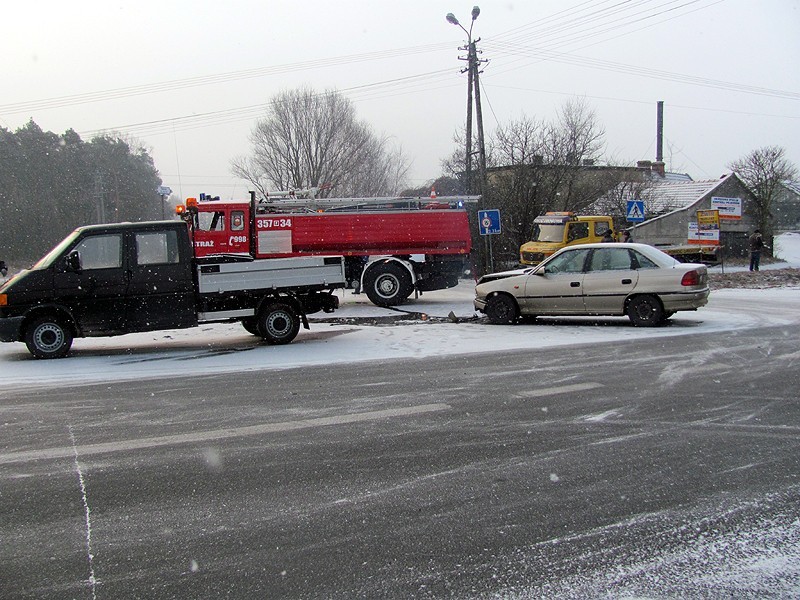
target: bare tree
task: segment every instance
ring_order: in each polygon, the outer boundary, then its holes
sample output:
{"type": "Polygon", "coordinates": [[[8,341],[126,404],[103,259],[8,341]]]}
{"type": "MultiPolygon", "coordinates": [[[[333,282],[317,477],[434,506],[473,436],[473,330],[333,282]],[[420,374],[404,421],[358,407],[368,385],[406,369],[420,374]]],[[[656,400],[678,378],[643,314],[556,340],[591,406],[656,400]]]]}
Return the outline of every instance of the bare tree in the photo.
{"type": "Polygon", "coordinates": [[[568,210],[579,211],[585,209],[587,205],[597,197],[597,187],[586,178],[582,167],[591,166],[599,157],[604,146],[605,130],[599,123],[596,112],[590,108],[585,99],[580,98],[567,101],[560,110],[557,121],[548,128],[546,141],[547,161],[551,166],[552,187],[555,193],[551,210],[568,210]]]}
{"type": "Polygon", "coordinates": [[[785,149],[777,146],[768,146],[752,151],[747,155],[729,164],[729,168],[736,173],[753,193],[755,197],[755,204],[751,206],[750,212],[762,233],[768,237],[772,235],[772,204],[777,194],[781,182],[796,178],[798,173],[796,166],[785,158],[785,149]]]}
{"type": "Polygon", "coordinates": [[[599,124],[596,114],[583,99],[567,101],[561,108],[557,119],[552,122],[537,121],[525,117],[498,128],[491,139],[491,155],[495,163],[502,166],[492,170],[491,182],[493,194],[503,211],[504,240],[509,255],[518,251],[518,246],[532,238],[535,217],[549,210],[565,211],[569,210],[580,211],[617,183],[607,181],[608,176],[595,174],[586,168],[594,163],[599,157],[604,145],[604,130],[599,124]]]}
{"type": "Polygon", "coordinates": [[[401,186],[409,165],[401,150],[390,148],[388,138],[377,138],[368,124],[358,120],[352,102],[340,93],[330,90],[319,94],[307,87],[278,93],[269,103],[266,116],[257,123],[250,135],[253,150],[250,156],[236,158],[232,164],[233,174],[248,180],[263,196],[271,189],[297,189],[316,186],[323,190],[323,195],[378,195],[395,193],[401,186]]]}
{"type": "Polygon", "coordinates": [[[545,176],[542,166],[546,149],[548,125],[524,117],[519,120],[498,128],[492,139],[493,154],[501,165],[509,165],[508,169],[498,171],[493,179],[494,196],[499,203],[504,219],[505,240],[508,246],[507,253],[515,256],[521,244],[529,240],[533,229],[533,220],[547,208],[541,194],[547,194],[545,176]]]}

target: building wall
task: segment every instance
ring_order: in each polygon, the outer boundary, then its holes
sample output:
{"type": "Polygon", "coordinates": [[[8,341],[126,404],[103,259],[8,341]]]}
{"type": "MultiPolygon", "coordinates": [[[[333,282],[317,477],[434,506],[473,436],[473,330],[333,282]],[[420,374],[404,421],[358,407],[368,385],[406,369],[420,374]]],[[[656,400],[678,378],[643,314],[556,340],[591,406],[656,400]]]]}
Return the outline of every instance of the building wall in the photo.
{"type": "Polygon", "coordinates": [[[731,256],[745,255],[747,246],[742,243],[755,226],[749,214],[749,203],[753,201],[752,195],[737,177],[729,177],[725,182],[686,208],[653,219],[640,224],[633,229],[632,234],[635,241],[647,243],[656,246],[664,246],[686,244],[688,240],[688,223],[696,221],[696,210],[711,210],[711,197],[737,197],[742,199],[743,216],[741,220],[721,220],[721,243],[728,245],[726,255],[731,256]]]}
{"type": "Polygon", "coordinates": [[[796,231],[800,230],[800,195],[788,188],[781,186],[778,195],[773,201],[771,213],[772,211],[774,222],[774,231],[776,234],[791,231],[796,231]]]}

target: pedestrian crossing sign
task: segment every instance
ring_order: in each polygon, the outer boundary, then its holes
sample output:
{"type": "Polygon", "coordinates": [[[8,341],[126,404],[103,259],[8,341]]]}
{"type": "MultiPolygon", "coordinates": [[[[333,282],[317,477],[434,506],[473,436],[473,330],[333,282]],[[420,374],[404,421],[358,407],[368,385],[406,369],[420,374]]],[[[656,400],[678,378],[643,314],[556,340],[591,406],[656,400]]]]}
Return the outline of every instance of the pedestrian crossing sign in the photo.
{"type": "Polygon", "coordinates": [[[644,202],[640,200],[627,200],[627,213],[626,217],[628,222],[643,222],[645,219],[644,202]]]}

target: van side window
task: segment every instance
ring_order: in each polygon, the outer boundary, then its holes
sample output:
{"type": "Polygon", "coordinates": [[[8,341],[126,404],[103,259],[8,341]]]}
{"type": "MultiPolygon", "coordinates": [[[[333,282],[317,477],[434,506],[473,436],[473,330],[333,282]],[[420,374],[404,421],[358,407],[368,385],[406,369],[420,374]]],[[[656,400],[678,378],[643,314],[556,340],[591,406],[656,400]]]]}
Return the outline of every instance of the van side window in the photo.
{"type": "Polygon", "coordinates": [[[81,262],[81,268],[85,270],[116,268],[122,268],[122,234],[110,234],[108,235],[97,235],[88,237],[83,240],[73,249],[80,254],[81,262]]]}
{"type": "Polygon", "coordinates": [[[144,232],[136,233],[135,238],[137,258],[136,263],[140,265],[169,264],[174,264],[178,263],[179,257],[178,249],[177,232],[173,230],[168,231],[150,232],[144,232]]]}

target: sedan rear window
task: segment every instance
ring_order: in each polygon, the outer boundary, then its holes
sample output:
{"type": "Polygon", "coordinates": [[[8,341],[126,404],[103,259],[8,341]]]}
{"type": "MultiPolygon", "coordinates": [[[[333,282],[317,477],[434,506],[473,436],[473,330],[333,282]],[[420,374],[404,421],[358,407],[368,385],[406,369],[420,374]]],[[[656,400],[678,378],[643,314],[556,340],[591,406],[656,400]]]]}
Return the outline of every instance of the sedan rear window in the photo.
{"type": "Polygon", "coordinates": [[[633,251],[634,257],[638,264],[638,268],[643,269],[654,269],[659,268],[658,265],[641,253],[637,251],[633,251]]]}
{"type": "Polygon", "coordinates": [[[610,248],[595,249],[591,258],[589,270],[594,271],[623,270],[632,270],[632,265],[631,256],[627,248],[622,248],[608,247],[610,248]]]}

